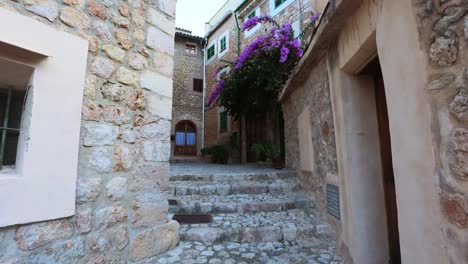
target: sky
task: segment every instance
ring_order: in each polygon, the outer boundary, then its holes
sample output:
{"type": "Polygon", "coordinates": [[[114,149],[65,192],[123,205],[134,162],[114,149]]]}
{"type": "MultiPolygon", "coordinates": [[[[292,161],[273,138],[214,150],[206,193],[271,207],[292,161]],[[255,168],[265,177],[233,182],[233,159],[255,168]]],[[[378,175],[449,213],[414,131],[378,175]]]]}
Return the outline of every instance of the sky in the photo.
{"type": "Polygon", "coordinates": [[[176,26],[182,28],[193,31],[193,35],[204,36],[205,32],[205,22],[208,22],[214,15],[226,2],[226,0],[178,0],[177,5],[176,26]]]}

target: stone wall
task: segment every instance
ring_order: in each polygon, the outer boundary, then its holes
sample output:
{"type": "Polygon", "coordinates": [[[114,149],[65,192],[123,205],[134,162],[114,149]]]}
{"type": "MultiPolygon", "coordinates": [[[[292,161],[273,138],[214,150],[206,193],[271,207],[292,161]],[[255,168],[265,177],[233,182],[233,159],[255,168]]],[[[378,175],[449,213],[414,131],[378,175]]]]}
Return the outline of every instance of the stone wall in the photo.
{"type": "MultiPolygon", "coordinates": [[[[203,61],[204,57],[203,48],[203,39],[195,37],[188,37],[181,34],[177,34],[175,40],[174,73],[173,106],[172,132],[174,135],[176,125],[181,121],[188,120],[194,123],[197,129],[197,155],[200,155],[202,130],[203,93],[201,92],[193,91],[193,78],[204,79],[203,74],[203,61]],[[192,43],[197,45],[197,54],[188,54],[185,50],[186,44],[187,42],[192,43]]],[[[172,157],[174,157],[174,148],[172,148],[172,157]]],[[[172,145],[174,146],[174,141],[172,145]]]]}
{"type": "Polygon", "coordinates": [[[437,143],[436,149],[440,163],[437,169],[441,188],[440,199],[443,214],[445,218],[445,224],[443,228],[447,237],[448,252],[451,263],[465,263],[468,255],[468,191],[466,165],[468,158],[467,145],[468,123],[468,92],[467,88],[468,78],[467,62],[468,58],[468,18],[467,14],[468,6],[467,1],[442,1],[426,0],[424,1],[413,1],[420,28],[421,47],[427,52],[430,76],[426,88],[433,105],[434,124],[433,129],[434,137],[437,143]]]}
{"type": "Polygon", "coordinates": [[[329,86],[326,58],[324,59],[314,67],[304,82],[292,92],[282,104],[284,114],[285,126],[286,160],[286,166],[298,171],[302,178],[306,189],[313,197],[322,213],[325,213],[326,202],[325,197],[325,186],[327,174],[333,174],[337,175],[337,161],[333,115],[329,86]],[[300,164],[300,155],[298,123],[298,117],[306,108],[310,113],[310,124],[312,131],[313,156],[315,160],[311,161],[315,164],[315,172],[309,172],[301,171],[300,164]]]}
{"type": "Polygon", "coordinates": [[[178,223],[167,218],[168,205],[166,194],[168,188],[169,170],[172,87],[176,0],[157,0],[153,1],[135,0],[124,1],[116,0],[66,0],[62,1],[46,0],[13,1],[0,0],[0,7],[12,10],[58,29],[77,35],[89,41],[88,66],[83,107],[80,155],[76,196],[76,213],[74,217],[25,225],[0,228],[0,263],[133,263],[145,261],[176,246],[178,242],[178,223]]]}

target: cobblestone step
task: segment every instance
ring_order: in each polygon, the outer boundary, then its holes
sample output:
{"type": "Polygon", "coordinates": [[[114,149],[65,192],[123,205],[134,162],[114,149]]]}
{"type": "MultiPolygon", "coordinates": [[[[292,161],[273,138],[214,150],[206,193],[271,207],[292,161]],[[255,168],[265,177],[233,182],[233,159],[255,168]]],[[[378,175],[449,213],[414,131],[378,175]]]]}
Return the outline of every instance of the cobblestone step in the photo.
{"type": "Polygon", "coordinates": [[[181,242],[178,248],[154,259],[151,263],[160,264],[180,263],[187,264],[205,263],[216,264],[258,264],[262,263],[275,264],[338,264],[345,263],[336,254],[336,246],[334,241],[315,241],[300,241],[299,243],[286,241],[282,242],[239,243],[231,242],[209,244],[198,242],[181,242]]]}
{"type": "Polygon", "coordinates": [[[177,201],[177,205],[171,205],[169,209],[170,213],[246,213],[269,212],[278,212],[298,208],[307,210],[314,207],[313,201],[304,193],[299,192],[297,193],[284,193],[276,195],[268,193],[254,195],[250,194],[238,195],[226,195],[228,196],[216,195],[209,196],[203,195],[194,195],[178,196],[171,198],[177,201]]]}
{"type": "Polygon", "coordinates": [[[258,181],[247,181],[225,182],[201,181],[175,181],[171,183],[173,190],[173,195],[177,196],[192,195],[222,195],[245,194],[259,194],[266,193],[279,194],[285,192],[290,192],[299,190],[301,186],[297,178],[290,178],[289,179],[258,181]]]}
{"type": "Polygon", "coordinates": [[[182,241],[199,241],[205,243],[209,243],[222,242],[226,241],[243,243],[262,242],[280,242],[284,241],[293,242],[305,240],[322,239],[333,238],[333,232],[329,225],[320,223],[322,222],[312,214],[306,214],[303,210],[294,209],[283,212],[258,213],[254,214],[220,214],[214,215],[212,223],[206,224],[193,224],[181,225],[180,234],[182,241]]]}
{"type": "Polygon", "coordinates": [[[258,181],[279,180],[284,179],[293,178],[297,177],[294,171],[284,170],[277,170],[279,171],[259,172],[232,172],[207,174],[201,173],[196,174],[184,173],[172,173],[170,179],[172,181],[193,181],[191,182],[200,181],[228,182],[249,181],[258,181]]]}

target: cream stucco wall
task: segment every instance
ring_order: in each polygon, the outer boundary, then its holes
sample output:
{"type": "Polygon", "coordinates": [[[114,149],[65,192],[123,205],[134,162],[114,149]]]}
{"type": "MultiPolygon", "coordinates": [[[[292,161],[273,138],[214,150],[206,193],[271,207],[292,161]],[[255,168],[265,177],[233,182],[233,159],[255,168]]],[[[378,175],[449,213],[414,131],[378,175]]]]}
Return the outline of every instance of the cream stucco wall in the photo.
{"type": "Polygon", "coordinates": [[[339,35],[337,47],[329,56],[331,85],[333,100],[337,140],[338,162],[341,180],[343,218],[342,222],[343,232],[341,238],[354,263],[385,263],[387,255],[386,240],[386,225],[378,150],[378,135],[376,129],[375,105],[372,84],[361,77],[352,76],[378,54],[381,64],[386,89],[392,145],[393,162],[397,196],[402,263],[448,263],[444,240],[441,230],[442,219],[438,198],[438,186],[431,125],[431,110],[429,101],[425,94],[424,88],[427,77],[426,66],[426,59],[420,45],[417,28],[410,1],[386,1],[366,0],[349,19],[347,25],[339,35]]]}
{"type": "Polygon", "coordinates": [[[16,169],[14,173],[0,174],[0,212],[9,212],[0,214],[0,227],[5,226],[53,219],[71,216],[75,213],[75,197],[81,116],[83,92],[87,59],[88,44],[85,40],[49,27],[32,19],[10,11],[0,8],[0,36],[0,40],[10,46],[0,54],[10,60],[29,65],[34,68],[34,74],[31,82],[34,95],[31,113],[34,117],[27,128],[29,137],[26,142],[20,140],[16,169]],[[50,206],[50,200],[55,201],[54,206],[50,206]]]}

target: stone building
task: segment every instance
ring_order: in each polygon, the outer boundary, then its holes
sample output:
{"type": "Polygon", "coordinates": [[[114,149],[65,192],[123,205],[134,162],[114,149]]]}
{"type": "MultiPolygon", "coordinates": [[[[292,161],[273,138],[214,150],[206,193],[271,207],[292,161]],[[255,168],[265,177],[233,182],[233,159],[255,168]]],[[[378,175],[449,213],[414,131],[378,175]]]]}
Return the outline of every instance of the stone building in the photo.
{"type": "Polygon", "coordinates": [[[203,72],[204,54],[204,38],[194,36],[191,31],[177,28],[175,36],[174,75],[172,126],[171,127],[172,135],[171,161],[184,161],[197,160],[201,153],[203,128],[202,123],[204,80],[203,72]]]}
{"type": "MultiPolygon", "coordinates": [[[[318,12],[325,1],[296,0],[278,1],[273,0],[263,1],[258,0],[238,1],[231,0],[207,23],[206,80],[207,85],[206,92],[208,98],[221,76],[230,70],[224,61],[234,62],[245,47],[258,36],[264,34],[267,26],[260,25],[246,32],[241,31],[242,24],[249,18],[255,16],[270,15],[279,25],[287,22],[291,23],[296,35],[300,34],[312,15],[318,12]]],[[[255,160],[254,155],[248,151],[253,144],[265,141],[279,142],[279,135],[280,125],[276,116],[264,116],[242,121],[242,126],[240,120],[234,120],[228,116],[223,108],[215,106],[207,108],[205,112],[205,141],[207,146],[223,144],[228,144],[232,134],[241,132],[243,154],[242,162],[251,162],[255,160]]]]}
{"type": "Polygon", "coordinates": [[[295,169],[301,174],[307,188],[337,231],[340,251],[347,263],[452,263],[466,263],[468,254],[467,206],[468,188],[466,184],[467,136],[467,67],[468,21],[466,16],[468,5],[466,1],[412,0],[351,0],[347,1],[329,1],[308,49],[285,87],[280,99],[284,109],[286,133],[287,166],[295,169]]]}
{"type": "Polygon", "coordinates": [[[166,194],[169,182],[170,139],[176,0],[141,1],[97,0],[44,0],[18,1],[0,0],[0,132],[0,234],[0,263],[134,263],[142,261],[152,262],[152,258],[176,246],[178,242],[178,223],[168,219],[168,204],[166,194]]]}

